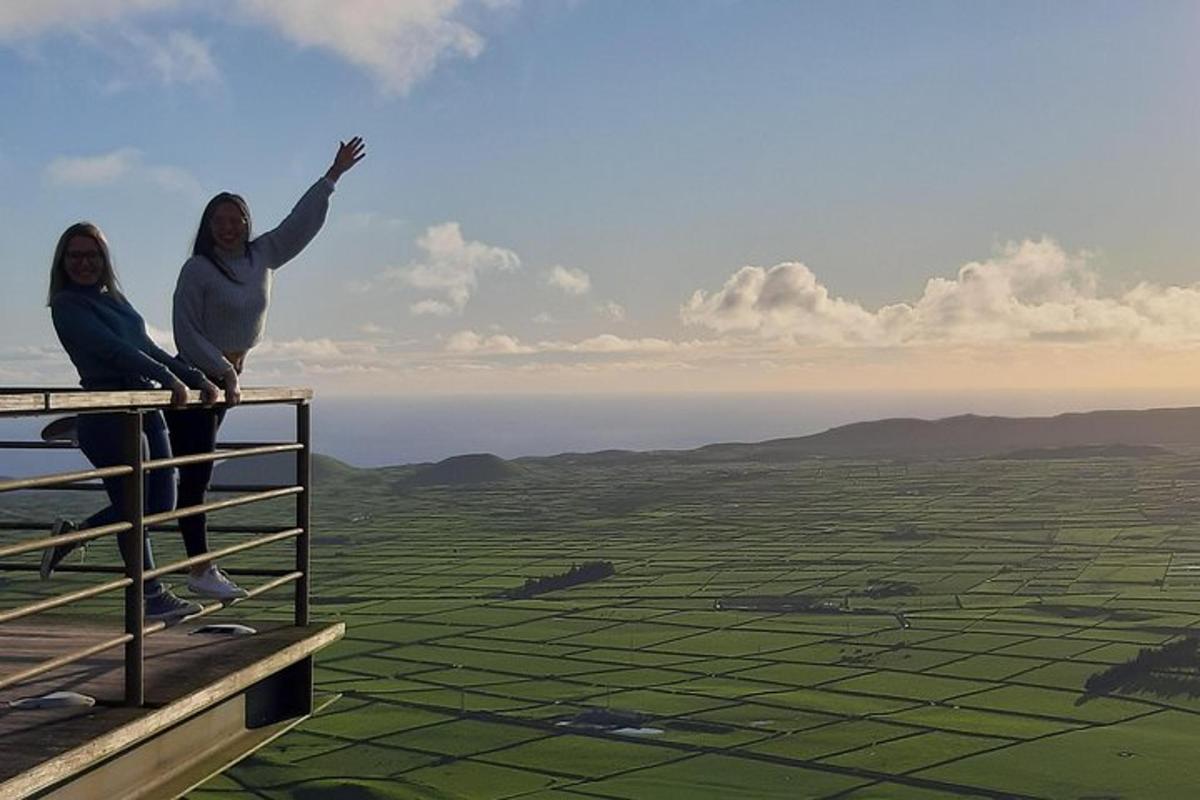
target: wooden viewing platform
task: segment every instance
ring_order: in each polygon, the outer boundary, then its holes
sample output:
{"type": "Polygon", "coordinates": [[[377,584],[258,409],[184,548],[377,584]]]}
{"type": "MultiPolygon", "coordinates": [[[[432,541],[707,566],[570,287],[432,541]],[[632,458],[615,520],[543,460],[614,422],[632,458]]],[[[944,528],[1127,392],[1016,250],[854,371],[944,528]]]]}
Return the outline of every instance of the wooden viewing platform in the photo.
{"type": "MultiPolygon", "coordinates": [[[[121,479],[125,498],[121,522],[47,537],[50,519],[0,522],[0,559],[32,555],[49,546],[115,536],[125,556],[123,566],[62,567],[66,571],[97,572],[103,583],[12,607],[0,606],[0,800],[31,798],[129,800],[178,797],[313,714],[313,654],[344,635],[344,623],[312,624],[309,619],[311,466],[310,389],[246,389],[241,398],[250,405],[287,404],[296,408],[296,440],[261,444],[219,444],[215,453],[151,461],[141,454],[142,413],[169,405],[169,391],[93,392],[56,388],[0,389],[0,418],[102,412],[117,415],[126,454],[120,466],[0,480],[0,492],[86,488],[99,477],[121,479]],[[199,631],[229,603],[211,602],[182,623],[143,622],[143,579],[186,570],[193,564],[285,540],[295,541],[295,560],[283,569],[240,569],[237,574],[266,579],[235,604],[240,612],[259,595],[291,586],[294,593],[294,622],[239,622],[256,630],[242,636],[199,631]],[[240,487],[237,497],[146,515],[141,506],[143,474],[184,464],[266,454],[295,453],[297,477],[293,485],[240,487]],[[289,526],[231,525],[221,530],[245,533],[247,541],[150,570],[141,560],[144,530],[199,513],[228,512],[249,503],[294,496],[296,517],[289,526]],[[88,618],[43,614],[114,590],[124,593],[124,617],[88,618]],[[93,698],[93,706],[30,709],[13,706],[13,701],[67,691],[93,698]]],[[[0,442],[1,449],[71,448],[71,441],[0,442]]],[[[0,570],[37,572],[34,560],[0,561],[0,570]]],[[[199,405],[194,391],[188,405],[199,405]]]]}
{"type": "MultiPolygon", "coordinates": [[[[250,623],[258,633],[246,636],[193,633],[202,623],[176,625],[146,640],[145,705],[134,709],[123,705],[124,679],[122,653],[110,650],[51,672],[32,682],[0,691],[0,798],[108,798],[125,800],[179,796],[305,719],[313,712],[311,655],[344,635],[343,623],[300,626],[281,623],[250,623]],[[12,700],[64,689],[96,698],[95,707],[21,710],[8,706],[12,700]]],[[[100,642],[114,632],[114,621],[54,620],[0,626],[0,677],[57,655],[100,642]]]]}

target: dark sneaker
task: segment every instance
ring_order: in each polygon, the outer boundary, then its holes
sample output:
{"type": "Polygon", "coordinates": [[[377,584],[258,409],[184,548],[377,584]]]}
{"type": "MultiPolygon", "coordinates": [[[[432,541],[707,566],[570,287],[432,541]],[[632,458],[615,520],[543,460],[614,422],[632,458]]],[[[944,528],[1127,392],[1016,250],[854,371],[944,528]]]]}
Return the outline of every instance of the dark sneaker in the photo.
{"type": "MultiPolygon", "coordinates": [[[[39,570],[41,580],[48,580],[62,560],[79,546],[78,542],[46,548],[43,552],[39,570]]],[[[57,518],[53,524],[50,535],[56,536],[78,530],[78,526],[73,521],[63,518],[57,518]]]]}
{"type": "Polygon", "coordinates": [[[164,588],[159,594],[145,597],[145,620],[163,620],[167,621],[176,620],[198,613],[202,610],[202,606],[198,603],[180,598],[168,589],[164,588]]]}

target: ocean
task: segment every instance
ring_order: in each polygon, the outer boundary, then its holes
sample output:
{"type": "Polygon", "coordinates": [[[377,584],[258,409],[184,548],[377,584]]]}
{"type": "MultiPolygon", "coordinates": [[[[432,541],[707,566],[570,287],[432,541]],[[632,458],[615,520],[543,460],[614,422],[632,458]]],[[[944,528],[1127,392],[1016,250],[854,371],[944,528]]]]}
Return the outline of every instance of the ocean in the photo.
{"type": "MultiPolygon", "coordinates": [[[[717,442],[746,442],[816,433],[845,423],[890,417],[937,418],[965,413],[1013,416],[1030,416],[1099,409],[1200,405],[1200,399],[1183,392],[1107,392],[1052,394],[1032,392],[942,393],[823,392],[770,394],[613,395],[404,397],[392,398],[317,397],[313,406],[314,449],[357,466],[377,466],[435,461],[465,453],[491,453],[507,458],[614,449],[686,449],[717,442]]],[[[293,415],[288,408],[244,407],[231,412],[221,433],[226,440],[284,439],[293,434],[293,415]]],[[[19,475],[81,462],[77,454],[5,451],[0,451],[0,475],[19,475]]],[[[45,419],[0,420],[0,439],[34,438],[45,419]]]]}

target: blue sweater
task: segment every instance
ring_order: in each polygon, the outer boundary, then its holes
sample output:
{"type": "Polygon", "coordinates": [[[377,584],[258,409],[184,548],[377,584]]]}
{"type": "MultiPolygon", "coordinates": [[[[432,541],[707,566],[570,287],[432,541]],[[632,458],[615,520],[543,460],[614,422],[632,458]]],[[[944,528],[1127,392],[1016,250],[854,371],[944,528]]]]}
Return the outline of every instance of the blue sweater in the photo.
{"type": "Polygon", "coordinates": [[[147,335],[144,320],[127,301],[101,290],[99,286],[81,286],[68,283],[51,301],[52,320],[59,339],[79,374],[81,387],[88,390],[134,390],[155,388],[154,382],[164,387],[174,382],[176,377],[192,388],[199,388],[205,378],[200,371],[162,350],[147,335]]]}

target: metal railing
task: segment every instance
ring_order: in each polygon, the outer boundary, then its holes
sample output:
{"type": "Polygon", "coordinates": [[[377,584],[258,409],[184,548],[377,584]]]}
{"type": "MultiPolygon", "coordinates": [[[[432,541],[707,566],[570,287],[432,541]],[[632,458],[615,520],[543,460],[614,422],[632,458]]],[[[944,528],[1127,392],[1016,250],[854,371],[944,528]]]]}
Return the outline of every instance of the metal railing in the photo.
{"type": "MultiPolygon", "coordinates": [[[[294,623],[302,626],[309,622],[311,457],[311,390],[292,388],[243,389],[243,405],[289,404],[295,407],[295,441],[264,443],[220,444],[214,452],[145,461],[141,446],[143,412],[170,407],[171,397],[168,391],[91,392],[50,388],[4,388],[0,390],[0,418],[93,413],[117,414],[121,420],[122,463],[117,466],[0,480],[0,494],[25,490],[104,490],[96,479],[119,478],[123,481],[121,522],[0,546],[0,559],[116,535],[125,566],[61,565],[55,571],[119,574],[123,577],[0,611],[0,625],[118,590],[124,589],[124,633],[13,673],[0,675],[0,689],[24,682],[105,651],[124,645],[124,701],[128,706],[141,706],[145,703],[144,639],[168,626],[166,621],[144,622],[144,581],[209,561],[288,539],[295,540],[295,561],[292,569],[238,569],[234,574],[269,578],[248,591],[245,600],[288,584],[294,584],[294,623]],[[150,514],[143,512],[143,476],[150,471],[192,464],[289,452],[296,454],[296,480],[292,485],[267,487],[213,486],[214,491],[242,491],[237,495],[196,505],[150,514]],[[209,531],[259,534],[256,538],[152,569],[143,564],[143,536],[181,518],[289,496],[295,496],[294,524],[289,526],[249,525],[209,526],[209,531]]],[[[70,442],[40,441],[0,441],[0,449],[61,449],[75,447],[70,442]]],[[[0,530],[49,529],[50,522],[0,520],[0,530]]],[[[37,571],[39,566],[25,562],[0,560],[0,571],[37,571]]],[[[189,620],[212,614],[229,604],[229,600],[206,603],[189,620]]],[[[191,391],[188,406],[200,406],[198,392],[191,391]]]]}

